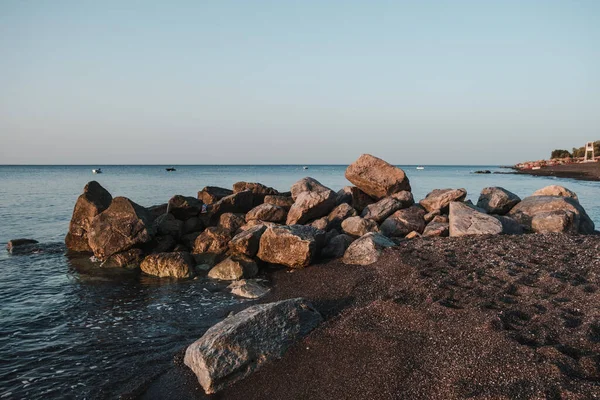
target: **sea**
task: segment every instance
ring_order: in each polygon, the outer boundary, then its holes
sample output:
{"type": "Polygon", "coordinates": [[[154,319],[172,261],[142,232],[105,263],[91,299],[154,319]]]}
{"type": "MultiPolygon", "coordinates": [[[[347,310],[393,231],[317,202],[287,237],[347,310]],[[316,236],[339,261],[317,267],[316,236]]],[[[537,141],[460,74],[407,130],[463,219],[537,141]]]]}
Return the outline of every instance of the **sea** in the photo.
{"type": "MultiPolygon", "coordinates": [[[[175,165],[176,172],[166,172],[166,166],[152,165],[102,166],[103,174],[92,175],[94,166],[0,166],[0,246],[14,238],[33,238],[44,244],[46,250],[35,254],[11,255],[0,248],[0,399],[95,399],[114,398],[135,393],[149,380],[154,379],[171,366],[175,354],[200,337],[211,326],[225,317],[230,309],[245,301],[230,294],[224,285],[203,279],[179,281],[160,279],[118,269],[99,268],[87,260],[69,258],[66,254],[63,243],[76,200],[87,182],[95,179],[115,196],[125,196],[145,207],[165,203],[175,194],[194,196],[205,186],[231,187],[237,181],[259,182],[286,192],[294,182],[306,176],[313,177],[336,191],[349,184],[344,177],[345,165],[309,165],[307,170],[299,165],[175,165]]],[[[422,171],[413,166],[400,166],[408,174],[416,201],[435,188],[465,188],[474,203],[483,187],[501,186],[524,198],[545,185],[560,184],[577,193],[581,203],[595,223],[600,227],[600,183],[512,174],[510,170],[494,166],[426,166],[422,171]],[[477,170],[487,170],[494,174],[473,174],[477,170]]]]}

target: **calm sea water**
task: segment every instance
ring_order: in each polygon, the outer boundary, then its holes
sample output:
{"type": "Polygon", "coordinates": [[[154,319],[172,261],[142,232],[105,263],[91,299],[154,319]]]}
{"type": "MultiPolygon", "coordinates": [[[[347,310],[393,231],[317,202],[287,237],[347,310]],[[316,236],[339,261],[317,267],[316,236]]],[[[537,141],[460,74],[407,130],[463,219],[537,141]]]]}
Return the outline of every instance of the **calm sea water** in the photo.
{"type": "MultiPolygon", "coordinates": [[[[144,381],[164,371],[171,363],[176,352],[202,335],[207,328],[225,316],[228,307],[240,303],[219,285],[202,280],[177,282],[152,278],[119,270],[97,269],[82,260],[68,260],[60,244],[50,252],[14,257],[0,250],[0,398],[46,399],[51,398],[113,398],[133,390],[144,381]]],[[[4,244],[12,238],[27,237],[44,242],[63,242],[75,202],[88,180],[96,179],[115,196],[125,196],[144,206],[165,203],[174,193],[193,196],[206,185],[229,187],[236,181],[257,181],[285,192],[299,178],[311,176],[335,190],[349,184],[344,177],[345,166],[315,166],[305,170],[300,166],[176,166],[177,172],[167,173],[164,166],[105,166],[101,175],[91,175],[92,166],[0,166],[0,243],[4,244]]],[[[425,170],[417,171],[414,166],[405,166],[417,201],[434,188],[465,187],[475,203],[481,189],[487,186],[501,186],[523,197],[548,184],[560,184],[575,191],[596,225],[600,226],[599,183],[505,174],[479,175],[470,172],[480,169],[507,172],[496,167],[468,166],[426,166],[425,170]]]]}

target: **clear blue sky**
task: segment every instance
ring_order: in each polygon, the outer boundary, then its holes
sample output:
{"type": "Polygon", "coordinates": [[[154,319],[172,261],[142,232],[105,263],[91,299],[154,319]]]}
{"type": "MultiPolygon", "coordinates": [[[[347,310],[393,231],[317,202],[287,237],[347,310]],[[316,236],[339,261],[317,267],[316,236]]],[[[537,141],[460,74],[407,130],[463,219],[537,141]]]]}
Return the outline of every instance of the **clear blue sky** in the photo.
{"type": "Polygon", "coordinates": [[[157,163],[167,164],[248,163],[349,163],[366,151],[398,164],[502,164],[546,157],[552,149],[582,146],[586,140],[600,140],[600,1],[537,0],[519,1],[283,1],[28,1],[6,0],[0,1],[0,163],[72,164],[157,163]]]}

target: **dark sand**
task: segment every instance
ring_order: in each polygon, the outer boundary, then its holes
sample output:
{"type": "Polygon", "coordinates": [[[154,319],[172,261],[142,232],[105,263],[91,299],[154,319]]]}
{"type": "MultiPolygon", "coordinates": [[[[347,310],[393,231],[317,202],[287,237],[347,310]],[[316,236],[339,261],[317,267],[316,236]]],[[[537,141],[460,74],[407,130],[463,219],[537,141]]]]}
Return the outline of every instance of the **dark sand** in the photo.
{"type": "MultiPolygon", "coordinates": [[[[600,236],[545,235],[417,239],[387,251],[377,264],[365,267],[344,265],[334,261],[291,272],[282,270],[271,273],[273,291],[263,302],[302,296],[312,301],[327,319],[322,325],[289,351],[283,359],[268,364],[251,376],[212,398],[221,399],[591,399],[600,397],[600,236]]],[[[137,394],[143,399],[207,399],[194,376],[182,363],[183,350],[174,357],[174,366],[137,394]]]]}
{"type": "Polygon", "coordinates": [[[516,174],[525,174],[537,176],[555,176],[561,178],[571,178],[579,180],[600,181],[600,162],[595,162],[591,163],[581,163],[542,167],[538,170],[516,170],[516,174]]]}

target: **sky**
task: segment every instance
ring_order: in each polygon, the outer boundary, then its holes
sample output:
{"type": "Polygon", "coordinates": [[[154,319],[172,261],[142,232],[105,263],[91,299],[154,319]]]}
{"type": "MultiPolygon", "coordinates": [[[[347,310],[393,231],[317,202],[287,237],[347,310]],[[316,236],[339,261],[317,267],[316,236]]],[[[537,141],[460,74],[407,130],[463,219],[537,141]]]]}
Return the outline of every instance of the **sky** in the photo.
{"type": "Polygon", "coordinates": [[[579,147],[589,140],[600,140],[600,1],[539,0],[307,1],[199,1],[36,1],[0,0],[0,164],[347,164],[366,152],[396,164],[512,164],[526,160],[547,158],[553,149],[579,147]]]}

